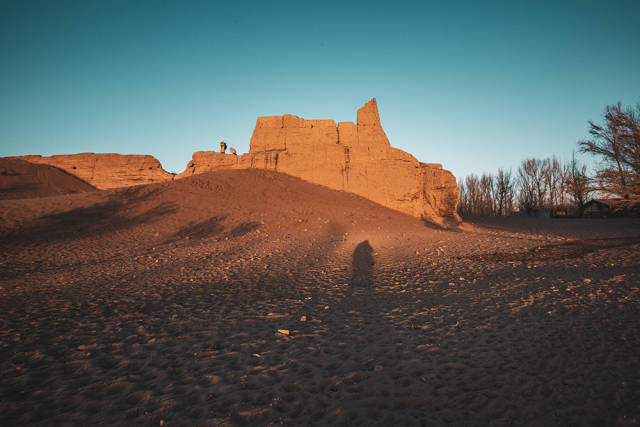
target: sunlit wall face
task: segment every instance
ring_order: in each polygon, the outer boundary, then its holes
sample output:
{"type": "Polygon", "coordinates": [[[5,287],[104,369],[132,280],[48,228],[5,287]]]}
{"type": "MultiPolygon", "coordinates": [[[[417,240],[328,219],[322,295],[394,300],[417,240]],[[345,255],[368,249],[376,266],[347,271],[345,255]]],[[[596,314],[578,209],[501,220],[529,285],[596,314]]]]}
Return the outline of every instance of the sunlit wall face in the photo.
{"type": "Polygon", "coordinates": [[[320,5],[292,2],[278,5],[229,2],[117,2],[4,2],[0,7],[0,146],[0,155],[94,152],[146,153],[155,155],[168,171],[181,172],[195,150],[215,149],[222,138],[241,153],[247,151],[256,116],[292,113],[310,119],[355,120],[355,110],[374,95],[378,100],[382,122],[391,144],[412,153],[422,161],[439,162],[459,176],[517,166],[522,158],[556,155],[569,160],[578,140],[587,135],[587,119],[598,120],[604,106],[621,100],[625,105],[640,102],[640,49],[640,28],[634,20],[640,12],[640,2],[617,2],[615,6],[597,2],[530,4],[424,4],[420,2],[324,2],[320,5]]]}

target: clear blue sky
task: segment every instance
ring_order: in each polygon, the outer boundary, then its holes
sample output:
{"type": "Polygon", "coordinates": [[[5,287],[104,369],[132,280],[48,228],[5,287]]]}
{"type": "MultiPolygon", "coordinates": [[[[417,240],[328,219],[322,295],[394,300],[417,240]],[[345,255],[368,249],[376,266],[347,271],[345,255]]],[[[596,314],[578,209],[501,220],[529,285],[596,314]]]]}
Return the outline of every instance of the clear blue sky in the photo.
{"type": "Polygon", "coordinates": [[[305,117],[355,122],[356,110],[371,97],[377,97],[383,125],[392,145],[414,154],[420,161],[441,163],[458,176],[516,166],[524,157],[557,155],[568,160],[579,139],[587,136],[587,119],[599,120],[605,105],[620,101],[628,105],[640,102],[640,1],[461,2],[391,1],[336,2],[148,1],[68,1],[0,0],[0,156],[31,154],[49,155],[92,151],[155,155],[169,171],[182,172],[194,150],[217,149],[220,139],[246,153],[257,116],[290,113],[305,117]]]}

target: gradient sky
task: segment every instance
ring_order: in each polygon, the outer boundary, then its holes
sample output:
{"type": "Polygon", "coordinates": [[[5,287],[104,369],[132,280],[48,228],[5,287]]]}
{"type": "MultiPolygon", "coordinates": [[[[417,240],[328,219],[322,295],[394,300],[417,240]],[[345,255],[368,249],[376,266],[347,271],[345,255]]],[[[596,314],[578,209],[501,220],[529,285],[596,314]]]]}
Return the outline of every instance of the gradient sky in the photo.
{"type": "Polygon", "coordinates": [[[155,155],[167,171],[182,172],[194,151],[217,149],[222,138],[241,153],[246,153],[257,116],[291,113],[309,119],[356,120],[356,110],[373,96],[377,98],[383,126],[392,145],[414,154],[420,161],[441,163],[459,178],[469,173],[495,172],[498,167],[516,167],[523,158],[552,156],[569,160],[578,140],[587,136],[587,120],[599,120],[605,105],[621,101],[628,106],[640,102],[640,1],[465,2],[389,1],[338,2],[146,1],[40,1],[0,0],[0,156],[31,154],[53,155],[93,151],[155,155]]]}

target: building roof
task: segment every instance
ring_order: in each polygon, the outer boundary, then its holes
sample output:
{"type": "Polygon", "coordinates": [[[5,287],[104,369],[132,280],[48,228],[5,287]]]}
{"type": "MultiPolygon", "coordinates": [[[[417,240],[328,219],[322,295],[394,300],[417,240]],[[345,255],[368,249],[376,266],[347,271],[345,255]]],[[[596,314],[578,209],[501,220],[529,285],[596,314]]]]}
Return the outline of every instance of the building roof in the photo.
{"type": "Polygon", "coordinates": [[[617,211],[626,209],[636,207],[640,205],[640,200],[634,199],[611,198],[609,199],[593,199],[586,203],[585,207],[590,204],[595,203],[604,205],[608,207],[612,211],[617,211]]]}

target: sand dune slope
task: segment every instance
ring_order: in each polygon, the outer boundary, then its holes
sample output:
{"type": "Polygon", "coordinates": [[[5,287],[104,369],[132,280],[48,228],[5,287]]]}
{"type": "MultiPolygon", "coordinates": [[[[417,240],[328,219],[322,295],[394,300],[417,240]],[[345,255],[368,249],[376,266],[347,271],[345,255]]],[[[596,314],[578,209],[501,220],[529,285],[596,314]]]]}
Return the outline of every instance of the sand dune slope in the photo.
{"type": "Polygon", "coordinates": [[[94,191],[94,187],[76,177],[69,174],[55,167],[46,165],[37,165],[18,159],[0,158],[0,200],[44,197],[65,194],[94,191]]]}
{"type": "Polygon", "coordinates": [[[640,394],[640,224],[632,220],[529,220],[518,218],[473,221],[456,230],[441,230],[348,193],[338,192],[265,170],[217,171],[176,181],[124,189],[32,199],[0,201],[0,418],[8,425],[87,424],[200,425],[327,424],[394,425],[622,425],[638,423],[640,394]]]}

